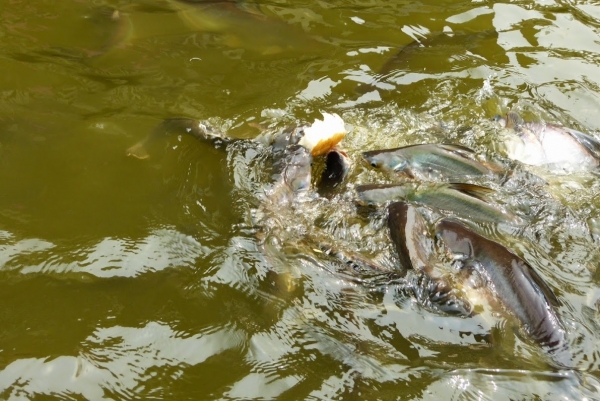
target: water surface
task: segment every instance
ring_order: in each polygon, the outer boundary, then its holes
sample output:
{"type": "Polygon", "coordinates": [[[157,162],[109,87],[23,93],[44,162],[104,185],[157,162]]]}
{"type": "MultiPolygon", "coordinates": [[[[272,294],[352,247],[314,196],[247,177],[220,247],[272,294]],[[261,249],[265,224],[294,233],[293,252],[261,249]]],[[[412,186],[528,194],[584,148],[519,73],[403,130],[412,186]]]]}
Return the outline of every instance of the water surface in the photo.
{"type": "Polygon", "coordinates": [[[556,175],[507,160],[498,144],[503,134],[489,119],[514,108],[527,119],[568,125],[598,138],[600,8],[593,2],[358,1],[310,2],[287,0],[202,7],[168,1],[12,1],[3,5],[0,16],[0,399],[263,399],[595,399],[600,383],[598,260],[600,188],[596,174],[556,175]],[[485,182],[499,191],[495,200],[531,222],[524,230],[480,229],[511,247],[537,270],[563,302],[558,311],[567,331],[575,369],[558,369],[542,348],[528,341],[510,315],[488,309],[471,318],[452,317],[427,309],[391,284],[378,287],[349,280],[343,265],[300,242],[304,234],[318,232],[392,269],[400,268],[386,229],[384,212],[358,209],[352,189],[357,185],[392,180],[360,163],[360,151],[429,142],[460,143],[504,164],[514,173],[505,183],[485,182]],[[327,197],[313,195],[270,217],[259,230],[253,217],[270,182],[268,150],[250,141],[219,149],[175,133],[158,142],[147,161],[125,157],[125,151],[167,117],[188,117],[210,122],[230,135],[247,139],[291,125],[311,122],[323,111],[338,113],[353,128],[343,143],[355,165],[346,182],[327,197]],[[256,231],[267,231],[267,246],[260,247],[256,231]]]}

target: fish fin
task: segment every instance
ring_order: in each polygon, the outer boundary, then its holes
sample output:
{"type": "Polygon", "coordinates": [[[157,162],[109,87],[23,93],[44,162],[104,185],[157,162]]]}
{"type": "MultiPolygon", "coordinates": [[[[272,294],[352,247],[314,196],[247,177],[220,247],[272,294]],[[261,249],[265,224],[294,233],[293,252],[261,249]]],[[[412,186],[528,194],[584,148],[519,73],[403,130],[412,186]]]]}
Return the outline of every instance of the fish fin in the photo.
{"type": "Polygon", "coordinates": [[[358,192],[362,192],[371,190],[382,189],[391,188],[399,186],[403,186],[405,184],[362,184],[356,186],[356,191],[358,192]]]}
{"type": "Polygon", "coordinates": [[[531,280],[541,291],[552,307],[557,307],[561,306],[561,303],[552,290],[548,285],[536,271],[528,263],[524,262],[525,268],[531,280]]]}
{"type": "Polygon", "coordinates": [[[148,159],[150,156],[147,151],[146,147],[143,145],[143,141],[132,146],[126,150],[126,154],[127,156],[131,156],[136,158],[142,160],[148,159]]]}
{"type": "Polygon", "coordinates": [[[590,152],[595,158],[600,158],[600,142],[594,138],[589,135],[583,133],[576,130],[570,129],[565,129],[568,133],[590,152]]]}
{"type": "Polygon", "coordinates": [[[474,150],[471,149],[465,146],[454,144],[440,144],[439,147],[451,152],[458,154],[464,157],[467,157],[472,158],[475,154],[474,150]]]}
{"type": "Polygon", "coordinates": [[[492,189],[472,184],[462,183],[448,183],[447,187],[465,194],[485,202],[489,200],[487,195],[496,192],[492,189]]]}
{"type": "Polygon", "coordinates": [[[500,172],[504,170],[502,166],[495,162],[491,162],[486,160],[480,160],[474,156],[476,156],[474,150],[465,146],[453,144],[440,144],[439,146],[444,149],[459,155],[466,158],[477,161],[486,167],[493,172],[500,172]]]}
{"type": "Polygon", "coordinates": [[[520,115],[516,112],[514,111],[510,111],[507,113],[506,120],[506,128],[510,128],[515,129],[522,125],[524,121],[520,115]]]}

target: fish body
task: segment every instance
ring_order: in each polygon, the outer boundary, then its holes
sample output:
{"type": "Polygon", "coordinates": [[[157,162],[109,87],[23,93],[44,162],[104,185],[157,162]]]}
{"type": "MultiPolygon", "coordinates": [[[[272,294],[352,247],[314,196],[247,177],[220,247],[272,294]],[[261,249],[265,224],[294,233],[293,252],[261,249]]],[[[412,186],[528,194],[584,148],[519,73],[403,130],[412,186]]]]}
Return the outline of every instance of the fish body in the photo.
{"type": "Polygon", "coordinates": [[[445,179],[451,181],[463,179],[467,177],[475,177],[490,176],[502,168],[490,164],[486,165],[476,160],[474,151],[464,146],[444,144],[421,144],[392,149],[368,151],[361,154],[367,163],[376,168],[397,173],[406,177],[433,180],[445,179]]]}
{"type": "Polygon", "coordinates": [[[491,189],[475,185],[454,183],[444,184],[415,185],[411,183],[406,184],[360,185],[356,189],[360,201],[369,205],[401,200],[426,206],[434,209],[451,213],[465,219],[484,222],[505,223],[520,226],[523,222],[519,217],[501,208],[486,201],[485,196],[493,191],[491,189]]]}
{"type": "Polygon", "coordinates": [[[399,260],[404,268],[424,272],[431,273],[431,260],[434,253],[434,245],[423,218],[415,206],[405,202],[394,202],[388,206],[388,224],[391,239],[396,249],[399,260]]]}
{"type": "Polygon", "coordinates": [[[536,342],[554,349],[559,349],[566,342],[566,335],[558,316],[552,308],[560,304],[550,288],[528,263],[502,245],[478,234],[463,224],[453,219],[443,218],[436,226],[436,234],[450,251],[462,263],[461,270],[472,269],[478,273],[484,280],[483,284],[492,295],[500,300],[504,307],[520,321],[526,333],[536,342]]]}
{"type": "Polygon", "coordinates": [[[147,152],[155,144],[169,135],[174,133],[181,134],[185,133],[193,136],[202,142],[210,143],[216,147],[225,146],[231,142],[238,140],[234,138],[226,136],[214,128],[195,119],[185,118],[169,118],[164,120],[159,124],[143,139],[126,150],[126,155],[140,159],[148,159],[151,155],[147,152]]]}
{"type": "Polygon", "coordinates": [[[390,232],[390,236],[403,269],[413,270],[423,276],[414,283],[413,292],[416,298],[427,305],[432,305],[445,313],[456,315],[467,316],[471,314],[473,309],[470,303],[461,297],[452,287],[445,277],[434,275],[432,267],[435,255],[435,248],[424,219],[415,206],[405,202],[396,202],[389,205],[388,210],[388,225],[390,232]]]}
{"type": "Polygon", "coordinates": [[[300,145],[291,145],[286,149],[282,158],[275,161],[275,168],[281,170],[276,175],[275,182],[279,181],[289,187],[292,192],[295,193],[309,191],[311,180],[311,170],[312,156],[309,150],[300,145]]]}
{"type": "Polygon", "coordinates": [[[212,32],[221,35],[220,43],[227,47],[244,49],[259,53],[264,56],[286,53],[307,53],[312,54],[321,52],[325,49],[322,43],[312,38],[301,29],[278,19],[270,17],[260,11],[260,5],[234,1],[193,1],[167,0],[167,4],[176,12],[184,23],[191,31],[212,32]]]}
{"type": "Polygon", "coordinates": [[[512,111],[507,114],[505,122],[506,128],[513,129],[517,135],[506,140],[505,145],[507,156],[526,164],[537,166],[545,166],[551,168],[563,168],[569,171],[576,171],[597,169],[600,165],[600,143],[591,136],[569,128],[555,125],[531,122],[524,122],[518,114],[512,111]]]}
{"type": "Polygon", "coordinates": [[[498,44],[498,33],[495,29],[478,32],[462,32],[456,31],[451,33],[441,32],[434,32],[425,37],[421,37],[403,47],[392,56],[385,61],[377,71],[376,79],[372,82],[359,85],[356,90],[360,94],[366,93],[376,88],[389,88],[389,83],[394,83],[394,77],[405,73],[430,74],[434,76],[438,74],[446,74],[450,71],[460,71],[474,68],[478,66],[494,64],[503,65],[508,62],[505,52],[498,44]]]}

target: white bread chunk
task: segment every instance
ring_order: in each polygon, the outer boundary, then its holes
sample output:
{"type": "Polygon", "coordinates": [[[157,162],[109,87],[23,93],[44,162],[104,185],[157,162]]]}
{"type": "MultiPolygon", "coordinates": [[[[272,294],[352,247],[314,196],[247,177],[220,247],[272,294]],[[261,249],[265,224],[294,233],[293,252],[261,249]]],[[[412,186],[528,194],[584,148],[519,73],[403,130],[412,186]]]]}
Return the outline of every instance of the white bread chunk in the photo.
{"type": "Polygon", "coordinates": [[[311,126],[304,128],[304,135],[298,143],[310,151],[313,156],[325,154],[337,145],[345,136],[347,132],[344,122],[340,116],[336,114],[322,113],[324,120],[316,120],[311,126]]]}

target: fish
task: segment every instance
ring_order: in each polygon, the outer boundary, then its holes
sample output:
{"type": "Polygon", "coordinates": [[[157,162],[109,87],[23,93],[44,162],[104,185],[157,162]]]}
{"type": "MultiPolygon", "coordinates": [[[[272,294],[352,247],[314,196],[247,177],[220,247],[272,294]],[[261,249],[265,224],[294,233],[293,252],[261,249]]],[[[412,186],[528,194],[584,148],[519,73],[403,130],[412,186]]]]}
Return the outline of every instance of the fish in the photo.
{"type": "Polygon", "coordinates": [[[566,345],[566,333],[562,323],[554,308],[561,304],[550,287],[526,261],[504,246],[477,233],[461,222],[450,218],[442,218],[435,226],[436,235],[459,263],[462,271],[471,270],[477,273],[483,280],[482,287],[501,302],[505,309],[518,319],[528,337],[552,351],[564,363],[568,363],[568,353],[564,353],[566,345]]]}
{"type": "Polygon", "coordinates": [[[426,74],[438,74],[475,68],[480,65],[491,64],[504,65],[509,61],[504,50],[498,43],[498,33],[495,29],[476,32],[433,32],[426,37],[422,37],[406,45],[396,52],[382,64],[380,68],[375,68],[377,74],[373,82],[359,84],[356,89],[356,93],[363,94],[377,88],[384,88],[388,85],[381,85],[400,72],[426,74]]]}
{"type": "Polygon", "coordinates": [[[346,153],[334,147],[342,140],[346,133],[343,121],[337,114],[322,113],[324,120],[317,120],[309,126],[289,127],[270,140],[274,171],[272,188],[267,192],[270,199],[276,203],[288,203],[296,196],[310,189],[311,182],[313,157],[327,154],[329,159],[329,174],[326,167],[326,181],[323,185],[339,183],[344,178],[349,166],[349,161],[346,153]]]}
{"type": "Polygon", "coordinates": [[[227,146],[230,143],[240,139],[229,137],[224,134],[213,127],[198,120],[189,118],[169,118],[164,120],[159,124],[143,139],[126,150],[126,155],[142,160],[150,157],[149,149],[163,138],[173,133],[190,134],[202,142],[209,143],[218,148],[227,146]]]}
{"type": "Polygon", "coordinates": [[[450,213],[464,219],[492,223],[505,223],[511,225],[519,226],[523,224],[523,220],[518,216],[500,207],[489,202],[487,196],[495,191],[489,188],[471,184],[457,183],[431,184],[422,184],[407,183],[403,184],[370,184],[357,186],[356,190],[360,203],[372,205],[401,200],[411,203],[422,205],[440,211],[450,213]]]}
{"type": "Polygon", "coordinates": [[[274,164],[274,168],[278,171],[275,175],[275,187],[284,186],[288,189],[290,194],[296,194],[310,190],[311,177],[312,173],[311,169],[312,159],[312,155],[308,149],[301,145],[290,145],[285,151],[282,157],[278,158],[274,164]]]}
{"type": "Polygon", "coordinates": [[[317,230],[313,230],[313,232],[309,233],[304,236],[304,242],[315,251],[338,260],[344,265],[344,270],[350,273],[369,276],[378,275],[387,275],[389,278],[393,276],[394,271],[373,260],[368,258],[361,254],[350,249],[336,240],[334,241],[329,238],[322,232],[320,236],[316,234],[317,230]]]}
{"type": "Polygon", "coordinates": [[[423,276],[413,290],[415,296],[445,313],[464,316],[470,316],[473,310],[472,304],[453,289],[446,277],[434,274],[432,267],[436,257],[435,247],[424,219],[415,206],[405,202],[394,202],[388,206],[388,226],[390,233],[390,237],[394,245],[400,263],[406,269],[415,271],[423,276]]]}
{"type": "Polygon", "coordinates": [[[321,178],[318,184],[318,193],[326,193],[330,192],[337,187],[344,181],[352,166],[352,163],[347,153],[343,150],[336,147],[326,154],[325,167],[322,173],[321,178]]]}
{"type": "Polygon", "coordinates": [[[596,170],[600,165],[600,142],[594,138],[579,131],[558,125],[524,121],[519,114],[513,111],[508,111],[506,119],[496,118],[509,130],[513,130],[517,135],[506,138],[503,144],[508,157],[529,165],[547,167],[554,170],[561,169],[568,171],[583,171],[596,170]]]}
{"type": "MultiPolygon", "coordinates": [[[[270,147],[274,154],[284,150],[287,146],[298,144],[309,150],[315,156],[326,154],[333,150],[346,134],[346,130],[343,121],[339,115],[323,112],[323,120],[316,119],[312,124],[289,127],[271,136],[256,138],[255,141],[270,147]]],[[[144,138],[126,150],[126,155],[140,159],[148,159],[150,155],[148,149],[165,137],[174,133],[191,135],[202,142],[211,144],[217,148],[226,148],[230,143],[247,140],[229,136],[212,126],[202,121],[192,118],[177,117],[165,119],[160,123],[144,138]]]]}
{"type": "Polygon", "coordinates": [[[426,226],[425,220],[415,206],[405,202],[394,202],[388,206],[388,217],[387,221],[391,239],[402,266],[407,269],[411,269],[417,271],[421,271],[431,274],[432,271],[431,266],[435,250],[433,241],[426,226]]]}
{"type": "Polygon", "coordinates": [[[169,0],[165,2],[172,10],[176,12],[180,19],[192,32],[210,32],[220,35],[219,43],[227,47],[246,49],[264,56],[277,55],[284,53],[309,54],[318,54],[324,52],[326,48],[325,44],[316,40],[299,27],[289,24],[282,20],[270,17],[261,11],[258,4],[227,0],[223,1],[210,1],[169,0]]]}
{"type": "Polygon", "coordinates": [[[501,166],[476,160],[474,151],[464,146],[445,144],[419,144],[396,148],[363,152],[362,157],[371,167],[391,172],[410,178],[434,181],[442,179],[452,181],[464,179],[468,177],[491,177],[503,170],[501,166]]]}

